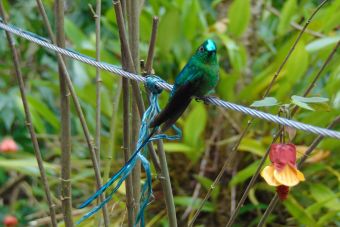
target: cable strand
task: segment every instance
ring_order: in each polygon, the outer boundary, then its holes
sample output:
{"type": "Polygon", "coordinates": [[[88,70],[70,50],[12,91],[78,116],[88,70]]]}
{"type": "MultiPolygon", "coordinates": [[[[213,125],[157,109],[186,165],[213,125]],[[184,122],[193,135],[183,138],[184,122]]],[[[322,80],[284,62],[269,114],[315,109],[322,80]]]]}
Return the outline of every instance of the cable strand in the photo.
{"type": "MultiPolygon", "coordinates": [[[[140,82],[145,83],[145,77],[138,75],[125,71],[118,66],[103,62],[96,61],[95,59],[85,55],[79,53],[73,50],[61,48],[51,44],[49,40],[43,37],[39,36],[35,34],[21,29],[9,24],[4,24],[0,17],[0,28],[46,48],[50,50],[55,51],[61,54],[82,62],[96,67],[120,76],[140,82]]],[[[257,118],[276,123],[282,125],[291,127],[296,129],[315,134],[333,138],[340,139],[340,132],[307,124],[292,120],[287,119],[267,113],[250,108],[229,102],[217,98],[209,97],[199,98],[207,103],[222,107],[226,109],[232,110],[246,114],[257,118]]],[[[157,86],[166,90],[171,90],[173,86],[165,82],[157,82],[157,86]]]]}

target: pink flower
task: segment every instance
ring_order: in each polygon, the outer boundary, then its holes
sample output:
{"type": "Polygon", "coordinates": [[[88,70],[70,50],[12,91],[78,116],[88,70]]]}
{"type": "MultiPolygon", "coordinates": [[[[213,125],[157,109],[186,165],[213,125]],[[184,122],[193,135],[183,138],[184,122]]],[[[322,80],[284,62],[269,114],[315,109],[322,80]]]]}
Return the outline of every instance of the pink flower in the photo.
{"type": "Polygon", "coordinates": [[[0,152],[6,153],[10,153],[15,152],[18,150],[18,146],[12,138],[8,137],[6,138],[4,138],[0,143],[0,152]]]}
{"type": "Polygon", "coordinates": [[[271,165],[267,166],[262,170],[261,175],[269,185],[277,187],[277,191],[279,196],[282,200],[287,198],[290,187],[297,185],[301,181],[305,180],[303,173],[299,171],[296,167],[296,148],[294,144],[272,144],[269,156],[272,163],[271,165]]]}
{"type": "Polygon", "coordinates": [[[7,227],[16,227],[18,223],[18,221],[16,217],[11,215],[7,215],[7,217],[6,215],[3,221],[4,226],[7,227]]]}

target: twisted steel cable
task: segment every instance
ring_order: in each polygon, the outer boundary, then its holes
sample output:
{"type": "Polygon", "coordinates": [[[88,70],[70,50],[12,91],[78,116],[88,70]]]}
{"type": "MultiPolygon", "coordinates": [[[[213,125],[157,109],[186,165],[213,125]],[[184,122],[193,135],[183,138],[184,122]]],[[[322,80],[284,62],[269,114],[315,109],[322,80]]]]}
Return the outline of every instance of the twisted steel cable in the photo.
{"type": "MultiPolygon", "coordinates": [[[[130,79],[145,83],[145,77],[138,75],[125,71],[119,67],[105,62],[99,62],[92,58],[69,49],[64,49],[54,45],[48,40],[35,34],[21,29],[12,25],[4,24],[0,17],[0,28],[46,48],[57,52],[61,54],[85,63],[96,67],[130,79]]],[[[204,97],[203,100],[208,103],[228,109],[236,111],[261,119],[297,129],[315,134],[333,138],[340,139],[340,132],[307,124],[284,118],[267,113],[243,106],[229,102],[213,97],[204,97]]],[[[162,88],[168,90],[172,90],[172,85],[166,83],[158,82],[157,85],[162,88]]]]}

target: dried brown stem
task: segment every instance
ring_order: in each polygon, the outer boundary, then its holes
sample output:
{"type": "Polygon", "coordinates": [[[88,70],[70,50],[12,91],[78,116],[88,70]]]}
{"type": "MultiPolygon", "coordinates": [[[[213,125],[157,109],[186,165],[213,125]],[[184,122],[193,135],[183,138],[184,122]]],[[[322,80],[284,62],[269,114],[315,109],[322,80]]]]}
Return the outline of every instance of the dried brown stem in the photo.
{"type": "MultiPolygon", "coordinates": [[[[25,87],[22,75],[20,68],[20,64],[18,54],[16,49],[14,45],[14,41],[10,33],[6,31],[6,35],[13,57],[14,66],[15,70],[16,78],[18,82],[20,90],[22,102],[23,103],[26,120],[26,125],[29,131],[33,145],[34,150],[41,178],[41,182],[43,186],[45,193],[48,205],[51,218],[52,227],[56,227],[57,225],[55,210],[55,205],[52,201],[52,198],[43,162],[38,142],[32,121],[31,114],[27,100],[26,95],[25,87]]],[[[6,19],[2,1],[0,1],[0,15],[6,24],[6,19]]]]}
{"type": "MultiPolygon", "coordinates": [[[[95,147],[93,143],[93,140],[90,133],[82,110],[77,96],[68,72],[64,61],[60,54],[56,52],[58,61],[60,64],[65,76],[68,88],[75,106],[76,111],[83,129],[84,134],[88,147],[90,151],[90,155],[95,175],[97,189],[101,188],[101,180],[100,171],[97,162],[96,156],[95,147]]],[[[40,13],[43,19],[44,25],[48,32],[49,36],[53,43],[55,43],[54,35],[45,10],[43,4],[40,0],[36,0],[38,7],[40,13]]],[[[103,213],[105,226],[109,226],[108,215],[106,204],[103,207],[103,213]]],[[[102,194],[100,197],[100,201],[103,201],[106,197],[102,194]]]]}
{"type": "Polygon", "coordinates": [[[147,74],[151,74],[152,72],[152,67],[155,50],[156,41],[158,28],[159,20],[160,19],[156,16],[154,16],[153,19],[152,30],[151,35],[148,52],[147,59],[145,65],[145,73],[147,74]]]}
{"type": "MultiPolygon", "coordinates": [[[[134,68],[127,69],[131,72],[137,73],[139,68],[139,24],[140,26],[139,19],[139,11],[140,13],[138,1],[134,0],[127,0],[127,14],[128,34],[130,51],[133,62],[134,68]]],[[[132,117],[131,122],[131,137],[130,146],[132,151],[136,150],[136,145],[138,140],[139,130],[140,125],[138,112],[137,101],[134,96],[131,96],[132,111],[131,112],[132,117]]],[[[141,176],[141,164],[139,160],[138,160],[132,172],[132,178],[134,201],[134,216],[136,217],[138,212],[140,196],[141,186],[140,182],[141,176]]]]}

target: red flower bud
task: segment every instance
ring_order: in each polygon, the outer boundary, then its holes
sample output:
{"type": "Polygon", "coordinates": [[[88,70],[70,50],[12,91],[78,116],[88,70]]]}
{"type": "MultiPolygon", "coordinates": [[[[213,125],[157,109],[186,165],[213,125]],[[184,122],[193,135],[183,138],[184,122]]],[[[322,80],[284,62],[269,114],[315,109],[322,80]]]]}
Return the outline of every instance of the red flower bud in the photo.
{"type": "Polygon", "coordinates": [[[10,153],[15,152],[18,150],[18,146],[12,138],[4,138],[0,143],[0,152],[6,153],[10,153]]]}
{"type": "Polygon", "coordinates": [[[7,215],[7,217],[6,215],[3,221],[4,226],[7,227],[16,227],[18,223],[18,221],[16,217],[11,215],[7,215]]]}
{"type": "Polygon", "coordinates": [[[280,200],[282,201],[287,199],[289,191],[289,187],[288,187],[284,185],[281,185],[276,187],[276,191],[280,200]]]}

